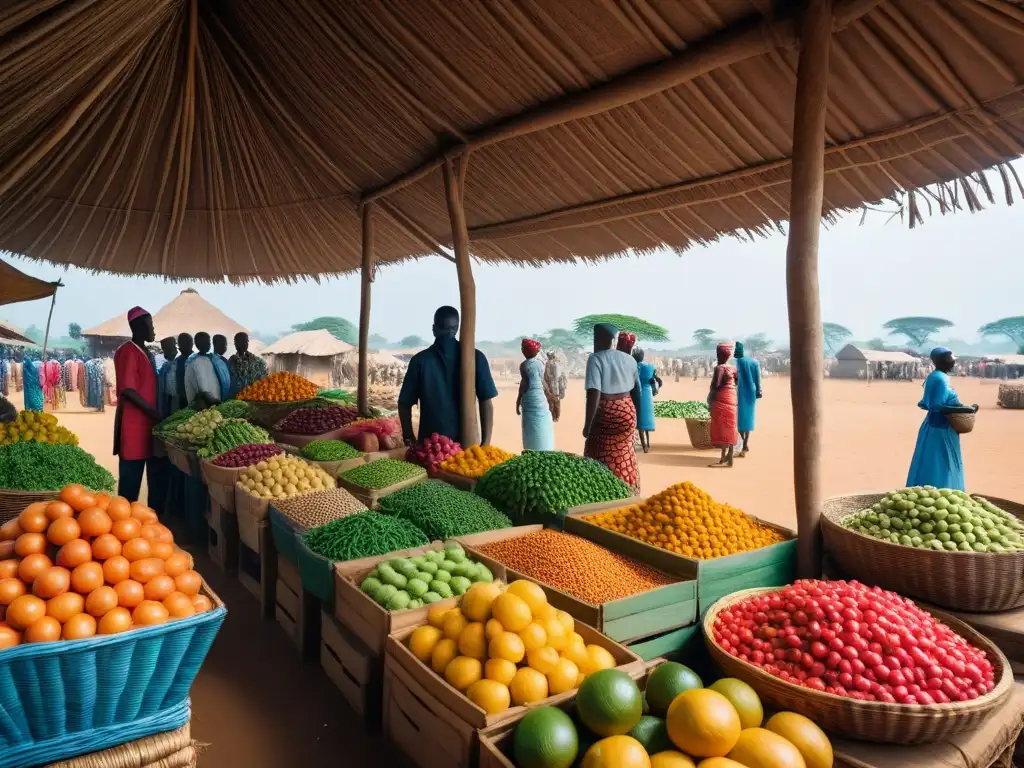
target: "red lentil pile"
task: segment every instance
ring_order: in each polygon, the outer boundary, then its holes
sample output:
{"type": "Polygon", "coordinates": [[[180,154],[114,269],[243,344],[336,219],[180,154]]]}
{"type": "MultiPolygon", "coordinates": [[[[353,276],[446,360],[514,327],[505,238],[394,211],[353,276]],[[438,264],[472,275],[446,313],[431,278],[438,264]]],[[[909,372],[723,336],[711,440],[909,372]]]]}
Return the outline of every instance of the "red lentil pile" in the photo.
{"type": "Polygon", "coordinates": [[[524,536],[497,541],[476,547],[481,553],[520,574],[534,579],[563,591],[584,602],[595,605],[641,593],[679,580],[627,557],[612,552],[584,538],[548,529],[544,529],[524,536]]]}

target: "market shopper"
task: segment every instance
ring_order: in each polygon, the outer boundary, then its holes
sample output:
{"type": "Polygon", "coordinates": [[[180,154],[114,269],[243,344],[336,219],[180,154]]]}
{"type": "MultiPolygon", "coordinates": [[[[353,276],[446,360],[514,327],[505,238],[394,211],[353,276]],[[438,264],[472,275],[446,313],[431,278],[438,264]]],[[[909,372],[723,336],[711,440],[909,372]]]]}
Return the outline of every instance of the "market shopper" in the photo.
{"type": "Polygon", "coordinates": [[[214,365],[214,369],[220,385],[221,400],[227,400],[231,398],[231,382],[230,369],[227,358],[224,356],[227,350],[227,340],[225,336],[221,334],[217,334],[212,337],[213,351],[210,358],[214,365]]]}
{"type": "Polygon", "coordinates": [[[655,429],[654,398],[662,385],[662,381],[657,375],[655,367],[649,363],[644,362],[645,354],[643,348],[633,347],[632,356],[637,363],[641,389],[640,405],[637,418],[637,427],[643,452],[648,453],[651,447],[650,436],[655,429]]]}
{"type": "Polygon", "coordinates": [[[545,396],[543,381],[544,367],[538,358],[541,348],[540,342],[532,339],[522,339],[521,350],[525,358],[520,367],[521,380],[516,402],[516,412],[522,419],[522,438],[524,450],[543,451],[553,451],[555,446],[555,439],[552,415],[545,396]]]}
{"type": "Polygon", "coordinates": [[[174,336],[164,337],[160,342],[164,360],[158,371],[158,395],[157,400],[158,410],[161,420],[166,418],[177,409],[173,407],[172,398],[168,386],[174,375],[178,350],[174,336]]]}
{"type": "MultiPolygon", "coordinates": [[[[435,340],[433,345],[411,357],[398,399],[399,413],[405,443],[411,443],[417,439],[412,426],[412,407],[419,404],[419,439],[438,433],[454,440],[460,440],[461,367],[458,334],[460,319],[458,311],[452,306],[444,306],[435,311],[432,330],[435,340]]],[[[493,426],[493,399],[498,395],[487,358],[481,351],[476,350],[476,396],[479,402],[481,440],[483,445],[490,445],[493,426]]]]}
{"type": "Polygon", "coordinates": [[[188,406],[185,384],[185,372],[193,353],[193,337],[187,333],[180,333],[177,338],[177,346],[180,354],[173,361],[173,366],[168,373],[167,386],[167,391],[169,402],[169,412],[172,414],[188,406]]]}
{"type": "Polygon", "coordinates": [[[267,365],[263,359],[249,351],[249,335],[244,332],[238,332],[233,339],[236,352],[229,360],[229,368],[231,376],[231,396],[233,397],[254,382],[266,377],[268,373],[267,365]]]}
{"type": "Polygon", "coordinates": [[[3,424],[13,422],[17,417],[17,407],[11,402],[0,392],[0,424],[3,424]]]}
{"type": "Polygon", "coordinates": [[[738,440],[737,423],[737,406],[736,369],[726,364],[733,352],[733,345],[722,342],[716,348],[717,364],[712,373],[711,386],[708,403],[711,414],[710,432],[712,445],[721,449],[720,461],[709,466],[713,468],[727,468],[733,466],[734,448],[738,440]]]}
{"type": "Polygon", "coordinates": [[[742,458],[746,456],[749,451],[749,445],[750,433],[755,429],[755,421],[756,401],[762,397],[760,364],[755,360],[745,356],[744,346],[741,342],[737,342],[735,348],[738,406],[737,426],[742,443],[741,450],[737,455],[742,458]]]}
{"type": "Polygon", "coordinates": [[[138,500],[144,472],[148,475],[150,487],[164,487],[159,467],[152,461],[152,428],[160,418],[157,406],[157,379],[154,361],[146,346],[155,339],[152,318],[149,312],[138,306],[131,309],[127,316],[132,335],[131,340],[121,345],[114,354],[117,393],[117,409],[115,413],[113,453],[119,457],[118,494],[133,502],[138,500]]]}
{"type": "Polygon", "coordinates": [[[920,428],[907,480],[908,487],[929,485],[938,488],[965,490],[963,460],[959,435],[950,425],[947,415],[959,413],[976,413],[979,405],[963,406],[949,382],[949,374],[953,371],[956,361],[952,352],[944,347],[935,347],[929,356],[936,369],[925,379],[923,396],[917,406],[928,412],[920,428]]]}
{"type": "Polygon", "coordinates": [[[186,400],[189,406],[198,410],[221,402],[221,394],[220,381],[211,358],[211,339],[209,334],[205,332],[200,332],[195,335],[195,342],[197,351],[187,363],[185,371],[185,386],[186,400]]]}
{"type": "Polygon", "coordinates": [[[556,352],[552,351],[547,354],[548,359],[544,369],[544,377],[543,381],[545,394],[552,417],[553,422],[557,423],[560,419],[561,401],[565,398],[567,385],[567,378],[558,361],[556,352]]]}
{"type": "Polygon", "coordinates": [[[588,358],[585,377],[586,405],[583,435],[586,441],[584,455],[605,464],[635,492],[639,492],[639,479],[636,455],[633,441],[637,426],[637,414],[640,404],[640,383],[637,364],[630,355],[613,347],[618,330],[614,325],[602,323],[594,326],[594,352],[588,358]]]}

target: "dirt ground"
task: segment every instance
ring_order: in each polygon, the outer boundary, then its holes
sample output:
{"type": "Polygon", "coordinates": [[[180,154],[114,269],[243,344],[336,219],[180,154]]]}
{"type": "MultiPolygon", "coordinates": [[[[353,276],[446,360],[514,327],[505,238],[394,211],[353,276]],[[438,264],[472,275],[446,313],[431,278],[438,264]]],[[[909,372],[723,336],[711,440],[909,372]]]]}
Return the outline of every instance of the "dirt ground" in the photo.
{"type": "MultiPolygon", "coordinates": [[[[377,734],[367,734],[316,664],[303,664],[275,624],[261,622],[257,603],[233,580],[222,578],[208,559],[200,555],[198,566],[229,607],[229,616],[192,691],[194,737],[210,744],[199,765],[223,768],[318,768],[333,765],[394,765],[394,759],[377,734]]],[[[795,527],[792,480],[792,420],[788,378],[765,379],[749,456],[729,470],[707,468],[717,454],[691,449],[683,421],[659,420],[651,454],[640,457],[642,491],[647,495],[688,479],[716,497],[759,517],[795,527]]],[[[915,407],[921,392],[921,383],[829,380],[825,382],[825,453],[823,460],[825,491],[828,496],[866,490],[886,490],[904,483],[923,413],[915,407]]],[[[982,405],[975,431],[962,439],[968,491],[1019,500],[1024,498],[1024,474],[1020,470],[1019,442],[1024,432],[1024,411],[1009,411],[996,407],[997,384],[958,378],[954,384],[963,402],[982,405]]],[[[113,409],[103,414],[58,412],[61,423],[78,433],[83,447],[116,473],[116,460],[111,454],[113,409]]],[[[572,381],[555,434],[558,449],[582,452],[583,389],[581,381],[572,381]]],[[[514,411],[515,386],[503,381],[496,405],[495,444],[510,450],[521,450],[520,425],[514,411]]],[[[668,382],[660,398],[682,400],[705,399],[708,381],[668,382]]]]}

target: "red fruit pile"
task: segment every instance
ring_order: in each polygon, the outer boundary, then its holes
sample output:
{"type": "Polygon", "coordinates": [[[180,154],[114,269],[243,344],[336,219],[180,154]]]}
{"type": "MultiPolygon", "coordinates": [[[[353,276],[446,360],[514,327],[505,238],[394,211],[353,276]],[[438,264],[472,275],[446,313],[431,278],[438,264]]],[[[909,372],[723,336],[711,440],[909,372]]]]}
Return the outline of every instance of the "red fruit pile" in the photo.
{"type": "Polygon", "coordinates": [[[407,461],[423,467],[430,473],[436,473],[441,463],[450,457],[460,453],[462,449],[459,443],[446,436],[435,433],[421,441],[412,445],[407,449],[406,456],[407,461]]]}
{"type": "Polygon", "coordinates": [[[788,682],[819,691],[860,700],[905,704],[941,704],[975,699],[994,689],[996,672],[987,655],[901,595],[857,582],[801,580],[782,590],[741,600],[720,613],[713,626],[714,640],[723,650],[788,682]]]}
{"type": "Polygon", "coordinates": [[[284,453],[280,447],[272,443],[265,444],[244,444],[219,455],[212,461],[216,466],[236,468],[251,466],[272,457],[284,453]]]}
{"type": "Polygon", "coordinates": [[[301,435],[319,435],[339,429],[354,421],[358,418],[358,410],[353,407],[332,405],[325,407],[309,407],[296,409],[278,423],[276,429],[282,433],[301,435]]]}

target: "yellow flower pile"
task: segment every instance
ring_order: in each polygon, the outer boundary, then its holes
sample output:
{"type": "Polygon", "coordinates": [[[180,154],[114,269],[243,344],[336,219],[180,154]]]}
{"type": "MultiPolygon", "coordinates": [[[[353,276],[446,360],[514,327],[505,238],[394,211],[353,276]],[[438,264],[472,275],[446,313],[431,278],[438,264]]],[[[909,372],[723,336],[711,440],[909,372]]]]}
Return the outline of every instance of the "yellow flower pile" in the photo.
{"type": "Polygon", "coordinates": [[[784,537],[777,531],[756,521],[738,509],[715,501],[710,495],[688,481],[673,486],[639,504],[584,516],[586,521],[690,558],[702,560],[749,551],[783,541],[784,537]]]}
{"type": "Polygon", "coordinates": [[[490,469],[514,457],[514,455],[494,446],[472,446],[450,457],[440,464],[440,468],[446,472],[468,478],[479,479],[490,469]]]}
{"type": "Polygon", "coordinates": [[[0,424],[0,446],[10,445],[15,443],[32,441],[41,443],[78,445],[79,439],[73,432],[58,424],[57,418],[52,414],[25,410],[18,413],[15,421],[5,424],[0,424]]]}

